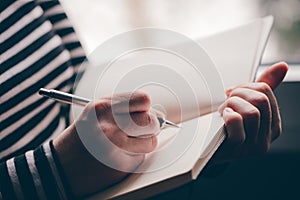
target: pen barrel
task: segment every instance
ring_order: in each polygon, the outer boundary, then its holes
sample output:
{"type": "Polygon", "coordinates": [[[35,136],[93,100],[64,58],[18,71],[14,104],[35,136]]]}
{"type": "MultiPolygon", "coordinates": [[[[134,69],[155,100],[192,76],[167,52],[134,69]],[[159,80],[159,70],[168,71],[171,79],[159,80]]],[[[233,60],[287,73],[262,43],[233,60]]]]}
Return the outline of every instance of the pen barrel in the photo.
{"type": "Polygon", "coordinates": [[[74,97],[72,100],[73,103],[77,105],[83,106],[87,106],[85,105],[87,104],[91,101],[86,100],[82,99],[84,100],[81,99],[77,99],[79,98],[74,97]]]}
{"type": "Polygon", "coordinates": [[[70,94],[59,91],[51,91],[50,89],[51,97],[52,98],[56,100],[64,103],[80,105],[81,106],[85,106],[88,102],[89,104],[90,100],[82,97],[80,97],[70,94]]]}
{"type": "MultiPolygon", "coordinates": [[[[48,89],[41,88],[39,91],[39,94],[46,97],[51,98],[55,100],[63,103],[80,105],[81,106],[86,106],[90,101],[90,99],[74,95],[56,90],[52,89],[48,90],[48,89]]],[[[179,128],[179,126],[163,118],[158,116],[157,118],[159,122],[161,128],[163,128],[167,126],[175,127],[179,128]]]]}

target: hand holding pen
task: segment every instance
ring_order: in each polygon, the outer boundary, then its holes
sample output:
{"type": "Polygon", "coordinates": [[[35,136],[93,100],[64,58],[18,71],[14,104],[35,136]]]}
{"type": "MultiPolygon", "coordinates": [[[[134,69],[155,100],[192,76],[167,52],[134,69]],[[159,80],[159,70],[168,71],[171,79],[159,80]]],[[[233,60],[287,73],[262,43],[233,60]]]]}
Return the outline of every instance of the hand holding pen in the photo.
{"type": "Polygon", "coordinates": [[[53,142],[54,147],[62,164],[64,170],[73,190],[78,195],[93,193],[96,190],[106,188],[111,184],[121,180],[136,169],[143,161],[147,153],[153,152],[157,146],[158,140],[157,135],[161,129],[161,124],[155,114],[150,112],[150,99],[148,95],[142,92],[125,93],[112,96],[108,96],[92,102],[88,99],[85,99],[57,91],[41,90],[40,93],[69,104],[72,102],[82,105],[86,105],[83,110],[73,123],[60,134],[53,142]],[[97,186],[97,188],[87,187],[87,185],[97,186]],[[121,124],[117,123],[118,119],[121,124]]]}
{"type": "MultiPolygon", "coordinates": [[[[39,91],[39,94],[46,97],[51,98],[55,100],[63,103],[81,105],[79,106],[84,106],[90,102],[92,100],[90,100],[86,98],[74,95],[56,90],[52,89],[48,90],[48,89],[41,88],[39,91]]],[[[162,117],[158,116],[157,118],[160,124],[161,129],[162,128],[170,126],[170,127],[174,127],[178,128],[180,127],[176,124],[162,117]]]]}

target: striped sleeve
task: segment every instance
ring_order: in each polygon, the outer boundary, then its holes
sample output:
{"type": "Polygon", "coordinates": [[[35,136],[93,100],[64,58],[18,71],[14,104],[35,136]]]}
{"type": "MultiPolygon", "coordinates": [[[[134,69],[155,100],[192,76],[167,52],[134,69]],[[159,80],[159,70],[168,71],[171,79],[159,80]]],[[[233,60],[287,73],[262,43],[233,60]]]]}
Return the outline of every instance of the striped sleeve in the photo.
{"type": "Polygon", "coordinates": [[[12,158],[4,162],[0,163],[0,199],[61,199],[73,199],[73,195],[71,194],[70,190],[67,185],[62,178],[55,163],[53,155],[53,146],[51,142],[48,142],[34,150],[26,152],[25,154],[12,158]]]}
{"type": "Polygon", "coordinates": [[[59,35],[65,48],[70,52],[70,63],[74,70],[74,75],[71,80],[73,86],[76,86],[76,79],[79,80],[83,74],[85,69],[85,65],[82,65],[86,59],[85,53],[74,29],[63,8],[58,0],[47,1],[39,0],[37,1],[44,11],[45,18],[51,22],[53,26],[53,29],[57,35],[59,35]]]}
{"type": "MultiPolygon", "coordinates": [[[[83,75],[86,68],[87,58],[81,43],[73,27],[62,6],[58,0],[47,1],[43,0],[37,0],[37,4],[42,8],[44,12],[44,16],[52,25],[52,30],[61,38],[62,44],[67,51],[68,51],[70,56],[69,63],[73,70],[73,76],[69,78],[68,86],[70,86],[68,92],[73,94],[79,81],[83,75]]],[[[66,120],[66,124],[70,124],[70,106],[66,106],[62,105],[62,110],[64,110],[64,113],[69,113],[64,116],[65,120],[66,120]]]]}
{"type": "Polygon", "coordinates": [[[81,63],[85,60],[84,52],[80,45],[73,28],[66,17],[61,6],[57,0],[48,1],[42,0],[5,0],[0,2],[0,58],[0,97],[0,161],[22,154],[27,151],[34,149],[46,141],[53,139],[58,136],[69,123],[70,107],[69,105],[60,104],[48,99],[42,97],[36,94],[40,88],[51,88],[72,93],[75,85],[76,78],[80,77],[82,73],[81,63]]]}

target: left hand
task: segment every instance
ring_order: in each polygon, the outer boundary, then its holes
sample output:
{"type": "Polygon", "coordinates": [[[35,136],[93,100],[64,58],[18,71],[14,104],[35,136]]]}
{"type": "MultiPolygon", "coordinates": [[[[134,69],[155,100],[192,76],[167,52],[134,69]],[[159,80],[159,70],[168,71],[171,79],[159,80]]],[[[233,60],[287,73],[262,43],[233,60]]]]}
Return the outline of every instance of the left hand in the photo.
{"type": "Polygon", "coordinates": [[[255,83],[250,83],[238,86],[227,90],[226,93],[228,97],[226,101],[219,107],[219,111],[224,120],[226,129],[227,137],[212,159],[212,163],[218,163],[242,157],[243,156],[261,154],[266,152],[269,150],[271,142],[281,135],[282,132],[281,119],[277,102],[273,92],[274,89],[281,83],[287,72],[288,68],[286,63],[281,62],[274,65],[268,69],[259,77],[255,83]]]}

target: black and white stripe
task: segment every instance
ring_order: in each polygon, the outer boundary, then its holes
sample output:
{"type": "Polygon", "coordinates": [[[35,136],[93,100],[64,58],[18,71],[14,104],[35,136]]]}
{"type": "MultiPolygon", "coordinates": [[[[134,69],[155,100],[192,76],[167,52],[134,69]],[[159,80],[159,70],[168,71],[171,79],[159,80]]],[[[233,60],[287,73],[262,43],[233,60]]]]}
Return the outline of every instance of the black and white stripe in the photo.
{"type": "Polygon", "coordinates": [[[56,166],[48,142],[34,151],[33,150],[45,142],[50,140],[61,132],[68,123],[69,108],[47,99],[41,98],[37,93],[40,87],[53,88],[67,92],[72,92],[76,78],[81,76],[84,69],[80,67],[85,58],[84,52],[71,24],[58,1],[2,0],[0,6],[0,56],[0,139],[0,199],[46,199],[67,199],[65,190],[56,166]]]}
{"type": "MultiPolygon", "coordinates": [[[[51,136],[51,131],[40,132],[51,124],[59,124],[62,114],[67,117],[68,113],[63,114],[61,105],[52,105],[50,100],[43,99],[36,94],[39,88],[43,87],[50,88],[54,88],[68,92],[71,92],[76,76],[81,76],[82,70],[77,70],[85,58],[84,53],[71,25],[58,1],[40,1],[40,2],[24,0],[15,1],[7,0],[11,3],[4,2],[1,6],[1,15],[0,19],[1,23],[1,41],[0,50],[1,54],[0,69],[1,76],[0,81],[0,90],[1,100],[0,115],[1,119],[0,124],[0,158],[8,157],[14,152],[20,150],[27,145],[33,140],[38,140],[38,136],[47,139],[51,136]],[[39,120],[37,122],[37,116],[39,116],[39,120]],[[56,123],[52,121],[56,119],[56,123]]],[[[56,127],[51,127],[53,132],[56,127]]]]}
{"type": "Polygon", "coordinates": [[[71,197],[66,191],[63,185],[61,180],[60,175],[54,163],[50,146],[50,143],[46,143],[42,146],[41,146],[35,150],[26,152],[25,155],[21,155],[12,158],[0,164],[0,186],[1,194],[3,199],[67,199],[71,197]]]}

